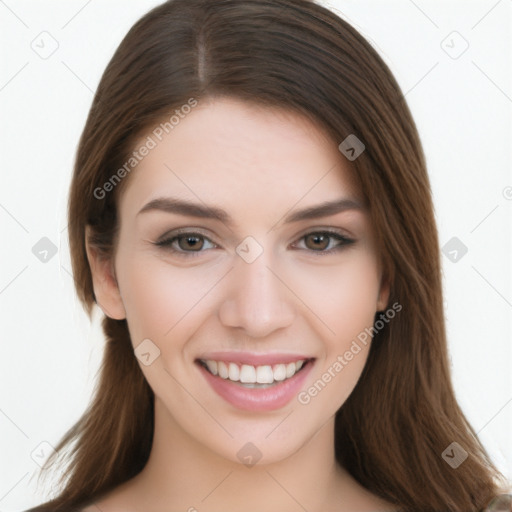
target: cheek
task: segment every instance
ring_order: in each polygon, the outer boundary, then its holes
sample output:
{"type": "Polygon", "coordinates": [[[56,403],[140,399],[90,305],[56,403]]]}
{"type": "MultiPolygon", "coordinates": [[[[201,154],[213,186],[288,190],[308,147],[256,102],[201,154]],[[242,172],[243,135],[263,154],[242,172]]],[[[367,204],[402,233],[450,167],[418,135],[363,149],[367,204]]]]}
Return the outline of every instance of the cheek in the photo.
{"type": "Polygon", "coordinates": [[[315,313],[322,321],[322,326],[317,331],[321,337],[323,351],[313,378],[308,387],[304,388],[297,397],[300,406],[311,417],[320,417],[327,418],[335,414],[352,392],[358,381],[366,363],[372,339],[369,328],[373,326],[379,285],[378,275],[371,256],[361,255],[342,268],[338,268],[335,273],[331,269],[323,278],[310,281],[304,287],[304,293],[309,290],[311,303],[315,308],[315,313]]]}
{"type": "Polygon", "coordinates": [[[177,267],[149,255],[142,254],[136,257],[127,258],[121,254],[118,260],[118,275],[121,286],[121,292],[134,345],[140,340],[146,338],[162,340],[172,337],[189,325],[192,319],[202,314],[207,301],[203,300],[222,275],[220,269],[200,267],[188,268],[177,267]]]}
{"type": "Polygon", "coordinates": [[[301,279],[295,279],[296,285],[294,291],[317,318],[324,338],[330,345],[334,344],[343,349],[343,343],[360,333],[364,328],[372,325],[377,304],[377,299],[379,288],[379,278],[373,254],[365,251],[359,251],[354,253],[339,265],[319,267],[313,272],[295,270],[296,274],[301,279]]]}

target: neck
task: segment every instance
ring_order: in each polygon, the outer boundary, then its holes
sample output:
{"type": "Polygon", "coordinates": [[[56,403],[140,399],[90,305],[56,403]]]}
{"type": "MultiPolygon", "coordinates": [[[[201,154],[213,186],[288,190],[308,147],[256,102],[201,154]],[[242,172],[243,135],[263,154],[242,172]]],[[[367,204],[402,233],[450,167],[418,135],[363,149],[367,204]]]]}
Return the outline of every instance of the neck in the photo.
{"type": "Polygon", "coordinates": [[[320,511],[333,495],[347,494],[354,480],[337,464],[334,455],[334,417],[329,421],[301,448],[283,460],[268,464],[257,464],[250,466],[229,460],[210,450],[198,442],[176,424],[159,399],[155,397],[155,429],[150,457],[144,469],[134,480],[135,487],[145,491],[140,493],[144,510],[148,512],[155,510],[181,510],[191,512],[235,511],[254,512],[264,510],[277,510],[281,512],[320,511]]]}

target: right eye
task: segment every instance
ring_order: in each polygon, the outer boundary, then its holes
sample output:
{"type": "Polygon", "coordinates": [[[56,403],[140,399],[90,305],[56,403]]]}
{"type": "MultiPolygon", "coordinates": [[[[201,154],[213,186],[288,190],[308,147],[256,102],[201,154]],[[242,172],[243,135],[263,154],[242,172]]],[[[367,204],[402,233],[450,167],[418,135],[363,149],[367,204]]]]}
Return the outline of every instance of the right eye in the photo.
{"type": "Polygon", "coordinates": [[[154,243],[158,246],[177,254],[181,256],[192,256],[192,253],[199,253],[205,250],[217,247],[214,243],[205,236],[199,233],[189,232],[185,232],[164,239],[154,243]]]}

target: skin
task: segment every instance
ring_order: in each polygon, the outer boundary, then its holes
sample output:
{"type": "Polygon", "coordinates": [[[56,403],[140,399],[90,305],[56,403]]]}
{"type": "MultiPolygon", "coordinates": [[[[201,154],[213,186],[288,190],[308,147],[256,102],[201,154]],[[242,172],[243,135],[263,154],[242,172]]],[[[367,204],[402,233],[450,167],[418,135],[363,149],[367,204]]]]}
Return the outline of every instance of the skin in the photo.
{"type": "Polygon", "coordinates": [[[105,314],[117,319],[126,318],[134,348],[148,338],[161,353],[149,366],[138,362],[155,395],[155,430],[150,459],[141,473],[86,509],[105,512],[170,511],[228,512],[232,511],[327,512],[394,510],[392,506],[366,491],[334,459],[334,414],[351,393],[365,365],[370,344],[365,347],[306,405],[294,399],[278,410],[258,412],[237,409],[214,392],[193,361],[207,350],[235,350],[265,353],[305,354],[316,359],[302,390],[312,386],[350,346],[358,334],[373,324],[375,312],[388,307],[389,287],[381,272],[367,209],[353,209],[316,219],[285,224],[283,218],[294,211],[344,197],[364,202],[348,161],[320,128],[296,113],[259,107],[233,99],[221,98],[201,102],[133,169],[119,202],[120,234],[113,259],[102,261],[92,247],[86,245],[97,299],[105,314]],[[234,219],[231,227],[217,219],[198,218],[161,211],[137,212],[151,200],[165,195],[222,208],[234,219]],[[204,235],[202,253],[174,242],[176,250],[188,250],[184,257],[154,243],[179,227],[204,235]],[[328,247],[305,238],[306,234],[329,228],[355,241],[335,251],[321,253],[340,244],[336,238],[328,238],[328,247]],[[246,236],[252,236],[264,250],[252,263],[247,263],[235,250],[246,236]],[[244,466],[236,454],[248,441],[254,444],[263,455],[254,467],[244,466]]]}

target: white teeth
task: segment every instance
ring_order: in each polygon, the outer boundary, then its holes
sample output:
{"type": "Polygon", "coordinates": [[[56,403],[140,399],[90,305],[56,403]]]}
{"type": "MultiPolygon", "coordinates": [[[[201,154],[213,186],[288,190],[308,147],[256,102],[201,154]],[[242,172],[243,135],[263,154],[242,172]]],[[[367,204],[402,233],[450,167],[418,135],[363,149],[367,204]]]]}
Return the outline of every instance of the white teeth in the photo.
{"type": "Polygon", "coordinates": [[[233,381],[239,381],[240,371],[239,366],[234,363],[229,363],[228,371],[229,373],[229,379],[233,381]]]}
{"type": "Polygon", "coordinates": [[[286,377],[289,378],[294,375],[296,370],[296,366],[295,363],[291,362],[293,363],[288,363],[286,367],[286,377]]]}
{"type": "Polygon", "coordinates": [[[212,360],[209,360],[205,362],[209,370],[213,375],[217,375],[218,373],[218,367],[217,362],[212,360]]]}
{"type": "Polygon", "coordinates": [[[273,372],[271,366],[265,365],[263,366],[258,366],[256,370],[256,382],[259,383],[263,384],[268,383],[272,383],[274,380],[273,372]]]}
{"type": "Polygon", "coordinates": [[[242,365],[240,373],[240,382],[245,383],[255,383],[256,381],[256,369],[254,366],[246,365],[242,365]]]}
{"type": "Polygon", "coordinates": [[[278,364],[273,367],[273,376],[275,381],[281,381],[286,379],[286,365],[284,364],[278,364]]]}
{"type": "Polygon", "coordinates": [[[220,361],[218,362],[217,363],[218,369],[218,373],[221,378],[226,379],[229,377],[229,374],[227,366],[224,362],[220,361]]]}
{"type": "Polygon", "coordinates": [[[203,362],[211,373],[222,378],[248,385],[248,387],[258,387],[257,384],[272,384],[290,378],[303,367],[305,360],[302,360],[285,364],[277,364],[273,366],[268,365],[254,366],[244,364],[240,366],[234,362],[226,363],[222,361],[207,360],[203,360],[203,362]]]}

